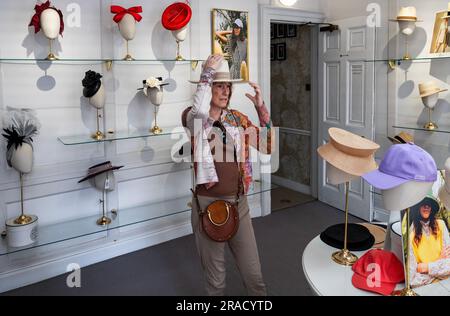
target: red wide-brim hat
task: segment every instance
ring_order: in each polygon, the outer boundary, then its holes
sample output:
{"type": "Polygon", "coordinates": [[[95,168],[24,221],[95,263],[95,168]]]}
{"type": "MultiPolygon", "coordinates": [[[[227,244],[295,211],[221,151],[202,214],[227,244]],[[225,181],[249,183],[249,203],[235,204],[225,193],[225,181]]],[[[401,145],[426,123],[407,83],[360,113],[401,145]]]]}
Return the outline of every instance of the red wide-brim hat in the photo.
{"type": "Polygon", "coordinates": [[[176,2],[167,7],[164,11],[162,15],[162,23],[163,27],[169,30],[173,31],[181,29],[188,24],[192,16],[192,11],[189,5],[185,3],[180,2],[176,2]]]}

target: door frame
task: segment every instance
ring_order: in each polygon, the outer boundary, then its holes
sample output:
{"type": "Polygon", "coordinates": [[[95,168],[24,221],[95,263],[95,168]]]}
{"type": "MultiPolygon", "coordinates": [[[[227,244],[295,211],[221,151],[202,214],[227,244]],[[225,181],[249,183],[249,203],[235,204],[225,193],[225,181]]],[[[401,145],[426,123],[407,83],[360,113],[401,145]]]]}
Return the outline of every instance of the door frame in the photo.
{"type": "MultiPolygon", "coordinates": [[[[259,80],[262,90],[264,99],[268,108],[271,113],[270,93],[271,81],[270,47],[271,43],[270,34],[270,25],[277,22],[297,24],[309,22],[318,23],[324,22],[326,16],[322,13],[288,8],[273,7],[265,5],[260,5],[259,20],[259,26],[260,54],[259,59],[261,63],[261,68],[259,74],[259,80]]],[[[318,27],[313,27],[311,31],[311,110],[311,180],[310,185],[311,191],[311,195],[316,198],[318,197],[318,160],[317,156],[318,132],[318,95],[319,91],[318,86],[319,82],[318,71],[318,62],[319,32],[318,27]]],[[[271,174],[261,174],[263,183],[270,183],[271,179],[271,174]]]]}

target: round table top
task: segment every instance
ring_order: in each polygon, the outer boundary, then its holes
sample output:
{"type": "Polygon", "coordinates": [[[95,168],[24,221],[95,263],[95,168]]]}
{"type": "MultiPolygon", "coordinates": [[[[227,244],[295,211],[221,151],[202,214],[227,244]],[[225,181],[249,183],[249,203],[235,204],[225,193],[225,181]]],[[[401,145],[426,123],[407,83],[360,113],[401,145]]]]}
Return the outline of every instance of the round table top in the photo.
{"type": "MultiPolygon", "coordinates": [[[[316,295],[325,296],[379,296],[379,294],[358,289],[353,286],[351,280],[353,273],[351,266],[345,266],[337,264],[332,260],[331,255],[335,252],[339,250],[328,245],[321,241],[320,237],[318,236],[308,244],[303,253],[302,260],[303,271],[310,286],[316,295]]],[[[450,277],[448,280],[414,289],[416,293],[423,296],[450,296],[450,277]]],[[[353,252],[359,258],[367,251],[353,252]]],[[[404,289],[404,284],[398,284],[396,290],[404,289]]]]}

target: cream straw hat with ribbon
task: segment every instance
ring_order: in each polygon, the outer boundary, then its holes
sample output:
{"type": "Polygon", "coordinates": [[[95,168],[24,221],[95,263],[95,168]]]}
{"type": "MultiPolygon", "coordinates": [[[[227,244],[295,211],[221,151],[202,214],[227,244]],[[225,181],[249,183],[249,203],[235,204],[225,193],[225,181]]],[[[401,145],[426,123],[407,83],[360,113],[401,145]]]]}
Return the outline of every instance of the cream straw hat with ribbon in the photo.
{"type": "MultiPolygon", "coordinates": [[[[213,83],[220,82],[241,83],[246,83],[241,79],[232,79],[231,76],[228,64],[228,61],[224,60],[223,60],[219,68],[217,69],[213,78],[213,83]]],[[[189,82],[196,84],[200,83],[198,82],[200,81],[195,81],[189,80],[189,82]]],[[[203,63],[202,68],[204,68],[204,64],[203,63]]]]}
{"type": "Polygon", "coordinates": [[[418,84],[420,96],[421,98],[425,97],[448,90],[449,89],[443,89],[437,86],[437,84],[433,81],[429,81],[427,82],[418,84]]]}

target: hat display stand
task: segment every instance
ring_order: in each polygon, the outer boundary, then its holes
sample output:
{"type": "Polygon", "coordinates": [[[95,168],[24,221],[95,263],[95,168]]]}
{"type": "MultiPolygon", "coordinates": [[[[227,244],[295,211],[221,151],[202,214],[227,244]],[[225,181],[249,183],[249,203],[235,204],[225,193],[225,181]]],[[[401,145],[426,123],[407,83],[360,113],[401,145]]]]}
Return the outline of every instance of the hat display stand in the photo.
{"type": "Polygon", "coordinates": [[[428,96],[422,97],[423,105],[427,108],[428,112],[428,121],[423,127],[428,130],[433,130],[438,129],[438,125],[432,121],[432,112],[434,108],[438,101],[438,93],[428,96]]]}
{"type": "Polygon", "coordinates": [[[108,217],[107,218],[105,209],[106,197],[106,192],[107,190],[110,186],[110,182],[109,173],[111,172],[107,172],[103,183],[102,192],[102,200],[101,198],[100,202],[102,205],[102,216],[96,221],[97,225],[101,226],[105,226],[111,223],[112,220],[108,217]]]}
{"type": "Polygon", "coordinates": [[[141,6],[137,6],[126,8],[116,5],[111,5],[110,11],[114,14],[113,21],[117,23],[121,36],[125,39],[126,43],[126,56],[121,60],[130,61],[134,60],[129,51],[129,41],[134,39],[136,32],[136,22],[141,22],[142,18],[141,14],[143,11],[141,6]]]}
{"type": "Polygon", "coordinates": [[[345,204],[344,211],[345,215],[344,230],[344,245],[342,250],[333,253],[331,257],[333,261],[337,263],[342,265],[349,266],[353,265],[358,259],[358,257],[349,251],[347,247],[348,243],[348,206],[349,202],[348,201],[350,185],[350,182],[358,177],[353,176],[341,170],[340,170],[328,163],[327,164],[327,177],[329,182],[334,185],[345,183],[345,204]]]}
{"type": "Polygon", "coordinates": [[[53,41],[58,37],[60,26],[60,17],[57,11],[51,8],[44,10],[41,14],[40,18],[41,22],[41,27],[45,36],[49,39],[49,53],[45,60],[55,61],[59,59],[53,52],[52,45],[53,41]]]}
{"type": "Polygon", "coordinates": [[[400,31],[405,37],[405,53],[402,60],[410,60],[411,58],[408,51],[408,37],[414,33],[416,26],[416,22],[422,22],[417,19],[416,8],[411,6],[409,7],[401,7],[399,11],[396,19],[390,20],[398,23],[400,31]]]}
{"type": "Polygon", "coordinates": [[[82,81],[84,87],[83,92],[83,96],[89,99],[89,104],[96,108],[96,132],[91,135],[91,138],[98,140],[103,140],[105,137],[104,133],[100,131],[100,119],[101,117],[100,110],[104,108],[106,101],[106,95],[104,86],[101,80],[102,75],[90,70],[86,72],[85,77],[82,81]]]}
{"type": "Polygon", "coordinates": [[[175,60],[180,61],[182,61],[186,59],[181,55],[180,48],[180,42],[183,42],[186,38],[188,29],[186,24],[186,26],[179,30],[172,31],[172,35],[175,37],[177,46],[177,54],[175,60]]]}
{"type": "Polygon", "coordinates": [[[152,134],[159,135],[164,131],[158,126],[157,119],[158,111],[160,106],[163,102],[164,90],[164,86],[169,84],[167,83],[162,83],[162,77],[151,77],[143,81],[144,88],[138,90],[143,90],[144,94],[153,105],[154,107],[154,124],[150,131],[152,134]]]}

